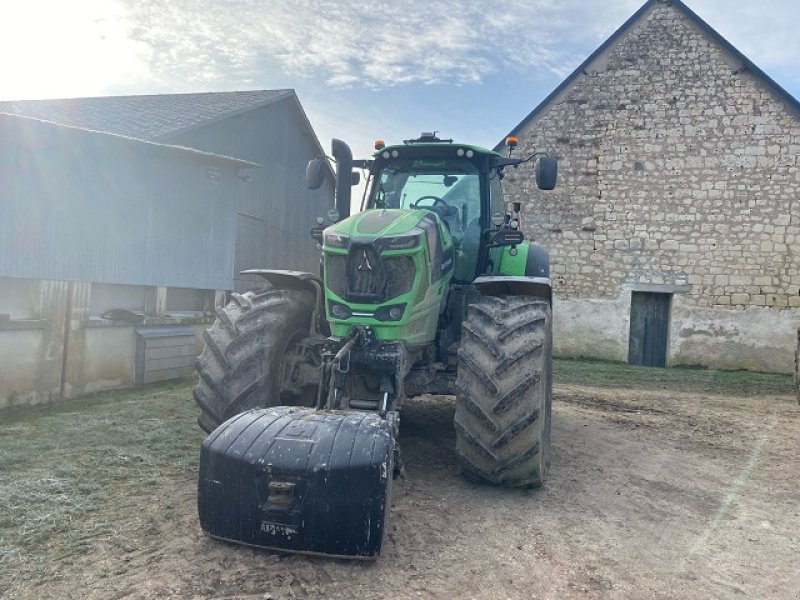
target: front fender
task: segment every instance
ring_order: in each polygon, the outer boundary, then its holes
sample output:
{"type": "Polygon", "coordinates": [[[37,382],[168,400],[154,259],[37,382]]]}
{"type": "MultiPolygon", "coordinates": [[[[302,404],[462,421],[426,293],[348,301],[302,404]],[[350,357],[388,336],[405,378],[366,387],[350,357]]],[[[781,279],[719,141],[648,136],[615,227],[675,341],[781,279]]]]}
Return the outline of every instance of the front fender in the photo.
{"type": "Polygon", "coordinates": [[[317,330],[325,335],[329,335],[327,320],[323,319],[325,314],[324,301],[324,284],[320,276],[312,273],[289,270],[261,269],[242,270],[241,275],[257,275],[264,278],[277,289],[287,289],[308,291],[314,295],[316,308],[314,319],[317,330]]]}
{"type": "Polygon", "coordinates": [[[544,277],[494,275],[477,277],[473,283],[480,293],[485,296],[517,295],[524,296],[533,296],[545,299],[552,305],[552,292],[551,279],[544,277]]]}
{"type": "Polygon", "coordinates": [[[289,270],[259,269],[251,269],[240,272],[243,275],[257,275],[262,277],[268,281],[275,287],[281,289],[294,289],[314,291],[316,285],[322,287],[323,283],[320,276],[312,273],[289,270]]]}

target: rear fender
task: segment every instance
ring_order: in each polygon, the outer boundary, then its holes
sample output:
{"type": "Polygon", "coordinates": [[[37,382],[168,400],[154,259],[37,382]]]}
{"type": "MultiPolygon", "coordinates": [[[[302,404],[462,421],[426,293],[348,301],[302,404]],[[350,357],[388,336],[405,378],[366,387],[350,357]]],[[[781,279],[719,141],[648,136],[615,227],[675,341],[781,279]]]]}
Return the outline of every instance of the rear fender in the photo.
{"type": "Polygon", "coordinates": [[[277,289],[303,290],[312,293],[315,299],[315,313],[313,321],[314,333],[320,333],[326,336],[330,334],[327,321],[323,318],[325,314],[324,303],[324,285],[320,276],[312,273],[289,270],[255,269],[242,271],[241,275],[257,275],[264,278],[277,289]]]}
{"type": "Polygon", "coordinates": [[[495,275],[476,277],[473,284],[483,296],[517,295],[524,296],[532,296],[544,298],[552,305],[552,291],[551,280],[547,277],[519,276],[495,275]]]}
{"type": "Polygon", "coordinates": [[[499,274],[513,276],[523,276],[549,278],[550,274],[550,259],[548,251],[544,248],[526,241],[514,247],[515,254],[511,254],[511,247],[504,247],[501,255],[499,269],[499,274]]]}

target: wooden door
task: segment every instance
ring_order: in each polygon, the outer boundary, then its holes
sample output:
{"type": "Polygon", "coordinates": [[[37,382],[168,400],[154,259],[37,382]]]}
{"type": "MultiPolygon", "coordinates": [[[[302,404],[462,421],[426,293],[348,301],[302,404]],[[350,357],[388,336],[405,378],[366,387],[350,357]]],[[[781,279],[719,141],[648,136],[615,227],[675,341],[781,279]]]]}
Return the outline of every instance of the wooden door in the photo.
{"type": "Polygon", "coordinates": [[[631,314],[628,363],[634,365],[662,367],[666,366],[671,294],[644,292],[633,292],[631,300],[631,314]]]}

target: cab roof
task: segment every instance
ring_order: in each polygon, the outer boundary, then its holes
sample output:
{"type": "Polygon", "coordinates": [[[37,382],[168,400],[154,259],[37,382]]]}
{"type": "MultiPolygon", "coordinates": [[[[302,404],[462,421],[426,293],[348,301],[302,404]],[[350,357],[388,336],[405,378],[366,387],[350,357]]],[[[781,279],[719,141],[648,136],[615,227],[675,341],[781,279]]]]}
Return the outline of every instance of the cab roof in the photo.
{"type": "Polygon", "coordinates": [[[407,152],[409,149],[456,148],[454,149],[462,148],[465,150],[471,150],[477,154],[492,156],[503,157],[498,152],[479,146],[469,144],[465,144],[447,140],[427,141],[406,140],[401,144],[388,145],[377,151],[372,155],[378,157],[382,152],[395,150],[407,152]]]}

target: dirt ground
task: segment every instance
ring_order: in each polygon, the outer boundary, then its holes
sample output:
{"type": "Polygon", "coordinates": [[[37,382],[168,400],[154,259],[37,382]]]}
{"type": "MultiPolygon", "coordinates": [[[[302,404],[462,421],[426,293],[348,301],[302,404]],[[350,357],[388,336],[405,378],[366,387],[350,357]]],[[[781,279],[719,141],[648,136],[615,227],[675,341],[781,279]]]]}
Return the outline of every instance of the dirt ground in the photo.
{"type": "Polygon", "coordinates": [[[735,397],[691,393],[562,385],[556,387],[553,424],[553,462],[547,486],[537,491],[516,491],[472,485],[460,478],[454,461],[453,398],[431,397],[415,400],[403,410],[401,440],[407,478],[396,483],[383,556],[373,562],[352,562],[267,553],[211,540],[200,534],[195,508],[195,472],[144,493],[120,513],[120,528],[86,555],[52,565],[52,575],[37,584],[14,582],[4,593],[9,598],[289,598],[781,598],[800,599],[800,408],[791,396],[735,397]]]}

